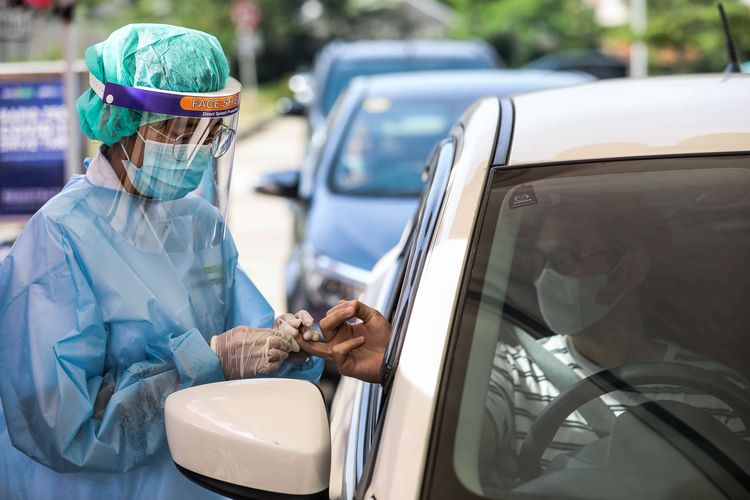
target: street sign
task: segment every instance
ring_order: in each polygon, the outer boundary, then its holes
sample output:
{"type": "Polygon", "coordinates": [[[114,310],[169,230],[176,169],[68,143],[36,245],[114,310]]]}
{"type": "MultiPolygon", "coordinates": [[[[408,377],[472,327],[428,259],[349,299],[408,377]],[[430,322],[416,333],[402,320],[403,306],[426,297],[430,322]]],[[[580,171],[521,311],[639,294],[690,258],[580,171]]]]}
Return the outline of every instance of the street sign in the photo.
{"type": "Polygon", "coordinates": [[[259,7],[251,0],[233,0],[231,8],[232,18],[237,30],[241,32],[251,32],[256,30],[261,20],[261,12],[259,7]]]}

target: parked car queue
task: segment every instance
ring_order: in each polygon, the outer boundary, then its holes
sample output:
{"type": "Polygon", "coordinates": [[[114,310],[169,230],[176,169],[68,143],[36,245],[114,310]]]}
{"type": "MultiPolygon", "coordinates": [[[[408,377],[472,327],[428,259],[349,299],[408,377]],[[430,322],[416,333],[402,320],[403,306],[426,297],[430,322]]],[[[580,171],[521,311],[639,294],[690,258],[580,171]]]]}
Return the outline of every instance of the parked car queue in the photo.
{"type": "Polygon", "coordinates": [[[578,84],[594,80],[587,74],[533,70],[462,70],[356,77],[336,104],[325,127],[310,145],[302,167],[298,170],[268,173],[256,182],[256,191],[285,197],[290,200],[294,215],[293,246],[286,268],[287,309],[292,310],[307,309],[319,318],[339,300],[361,294],[370,278],[370,271],[379,258],[397,242],[406,224],[412,217],[424,186],[423,171],[430,152],[470,104],[479,97],[493,95],[501,97],[539,89],[578,84]]]}

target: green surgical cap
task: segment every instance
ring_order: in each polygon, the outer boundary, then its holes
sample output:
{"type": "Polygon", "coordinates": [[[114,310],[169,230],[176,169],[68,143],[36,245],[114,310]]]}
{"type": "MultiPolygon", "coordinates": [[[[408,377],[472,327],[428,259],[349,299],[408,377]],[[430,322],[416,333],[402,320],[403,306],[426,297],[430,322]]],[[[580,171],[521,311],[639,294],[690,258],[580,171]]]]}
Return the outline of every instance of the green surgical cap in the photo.
{"type": "MultiPolygon", "coordinates": [[[[89,71],[102,82],[180,92],[215,92],[225,87],[229,72],[229,67],[221,45],[215,37],[199,31],[164,24],[130,24],[115,31],[103,42],[93,45],[86,50],[86,61],[89,71]]],[[[143,112],[106,104],[90,87],[78,98],[76,105],[81,129],[90,138],[111,145],[123,138],[133,135],[142,124],[143,112]]]]}

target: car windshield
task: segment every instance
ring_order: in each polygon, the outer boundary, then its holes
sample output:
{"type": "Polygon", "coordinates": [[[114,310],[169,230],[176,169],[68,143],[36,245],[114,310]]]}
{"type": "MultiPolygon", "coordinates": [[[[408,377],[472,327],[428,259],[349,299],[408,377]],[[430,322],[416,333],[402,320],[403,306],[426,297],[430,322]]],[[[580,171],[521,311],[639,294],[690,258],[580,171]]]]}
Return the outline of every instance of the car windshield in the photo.
{"type": "Polygon", "coordinates": [[[358,76],[365,76],[394,73],[436,70],[482,69],[494,67],[488,59],[478,56],[473,58],[469,57],[456,57],[450,58],[430,57],[410,58],[404,57],[376,59],[342,59],[335,62],[331,68],[325,86],[322,99],[322,114],[327,115],[338,97],[352,79],[358,76]]]}
{"type": "Polygon", "coordinates": [[[444,433],[457,482],[478,496],[497,498],[520,493],[555,498],[738,498],[750,495],[750,367],[750,341],[745,337],[750,321],[750,158],[739,156],[651,159],[495,171],[464,298],[457,351],[453,381],[457,387],[455,428],[444,433]]]}
{"type": "Polygon", "coordinates": [[[422,192],[424,184],[422,176],[430,151],[449,132],[450,128],[474,98],[465,96],[458,98],[405,98],[369,97],[363,101],[340,144],[340,148],[331,172],[331,187],[335,192],[356,195],[393,196],[415,196],[422,192]]]}

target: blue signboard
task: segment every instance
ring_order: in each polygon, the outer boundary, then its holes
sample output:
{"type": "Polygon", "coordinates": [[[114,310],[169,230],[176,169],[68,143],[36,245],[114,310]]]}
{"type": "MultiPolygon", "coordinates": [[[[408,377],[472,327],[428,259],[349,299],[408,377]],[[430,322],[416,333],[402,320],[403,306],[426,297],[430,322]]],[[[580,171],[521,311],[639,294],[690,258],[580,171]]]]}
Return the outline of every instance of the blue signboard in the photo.
{"type": "Polygon", "coordinates": [[[63,89],[62,80],[57,79],[12,82],[0,81],[0,215],[31,215],[63,187],[65,180],[65,154],[68,138],[68,127],[73,126],[63,103],[63,89]]]}

